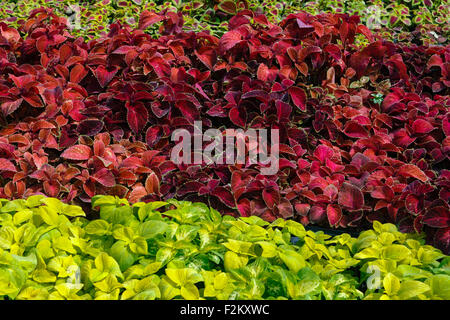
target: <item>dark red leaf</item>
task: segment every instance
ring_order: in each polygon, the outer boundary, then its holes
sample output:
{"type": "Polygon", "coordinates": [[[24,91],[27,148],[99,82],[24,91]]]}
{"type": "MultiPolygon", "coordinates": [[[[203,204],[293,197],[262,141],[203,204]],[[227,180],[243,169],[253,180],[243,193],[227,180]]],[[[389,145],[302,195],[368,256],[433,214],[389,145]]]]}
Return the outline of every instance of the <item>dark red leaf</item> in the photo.
{"type": "Polygon", "coordinates": [[[306,94],[304,90],[298,87],[294,87],[296,86],[289,88],[289,93],[293,102],[301,111],[305,112],[306,110],[306,94]]]}
{"type": "Polygon", "coordinates": [[[415,133],[424,134],[428,133],[434,130],[434,127],[427,121],[422,119],[418,119],[416,120],[415,120],[412,126],[412,128],[415,133]]]}
{"type": "Polygon", "coordinates": [[[223,187],[217,187],[212,191],[211,195],[218,197],[221,201],[223,203],[229,207],[232,208],[236,207],[235,201],[233,196],[231,192],[225,188],[223,187]]]}
{"type": "Polygon", "coordinates": [[[100,65],[95,69],[94,74],[102,88],[106,87],[116,74],[118,70],[119,69],[115,67],[109,70],[102,65],[100,65]]]}
{"type": "Polygon", "coordinates": [[[351,184],[344,182],[341,187],[339,192],[338,199],[338,203],[343,206],[350,210],[357,210],[361,209],[364,205],[364,198],[363,194],[359,188],[351,184]]]}
{"type": "Polygon", "coordinates": [[[132,130],[136,133],[140,133],[144,128],[148,121],[148,112],[145,106],[142,102],[137,102],[133,104],[131,104],[127,102],[126,104],[127,112],[127,120],[128,124],[132,130]]]}

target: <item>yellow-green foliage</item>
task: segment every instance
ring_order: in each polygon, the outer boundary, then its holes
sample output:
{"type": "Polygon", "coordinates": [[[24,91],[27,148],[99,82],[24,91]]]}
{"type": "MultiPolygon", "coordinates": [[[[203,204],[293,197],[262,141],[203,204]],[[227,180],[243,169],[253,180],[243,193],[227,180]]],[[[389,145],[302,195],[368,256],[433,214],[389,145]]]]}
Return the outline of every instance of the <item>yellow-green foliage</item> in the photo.
{"type": "Polygon", "coordinates": [[[435,248],[425,245],[421,236],[400,233],[393,224],[374,223],[373,230],[365,231],[357,239],[345,234],[333,237],[320,232],[307,231],[300,223],[279,219],[270,224],[257,217],[239,218],[221,215],[204,204],[174,201],[128,204],[127,200],[109,196],[94,196],[91,207],[99,211],[99,219],[87,219],[80,207],[64,204],[56,199],[37,195],[14,201],[1,200],[0,219],[0,299],[250,299],[450,299],[450,259],[435,248]]]}

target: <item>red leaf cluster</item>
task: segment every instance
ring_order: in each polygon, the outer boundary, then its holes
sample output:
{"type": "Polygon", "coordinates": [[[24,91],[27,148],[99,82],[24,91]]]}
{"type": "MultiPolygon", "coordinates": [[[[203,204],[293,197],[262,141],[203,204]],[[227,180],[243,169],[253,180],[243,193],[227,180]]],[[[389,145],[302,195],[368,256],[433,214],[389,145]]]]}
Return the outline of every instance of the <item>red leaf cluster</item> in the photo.
{"type": "Polygon", "coordinates": [[[180,14],[143,12],[136,31],[125,25],[113,24],[107,37],[86,42],[82,38],[74,39],[67,31],[64,19],[56,17],[49,9],[34,10],[20,31],[0,22],[0,104],[3,125],[0,133],[1,197],[18,198],[40,193],[70,201],[88,202],[94,194],[112,194],[128,198],[131,202],[170,198],[205,201],[225,214],[258,215],[269,221],[279,217],[296,219],[305,224],[311,223],[343,228],[367,228],[373,220],[389,221],[397,224],[405,231],[426,231],[430,242],[450,253],[450,222],[449,213],[450,173],[448,169],[450,146],[450,47],[407,46],[377,39],[359,23],[359,17],[340,14],[310,15],[306,13],[291,14],[278,24],[272,24],[263,16],[248,10],[239,11],[229,22],[229,31],[219,39],[205,32],[186,32],[182,30],[183,18],[180,14]],[[201,120],[204,129],[249,128],[279,129],[280,170],[276,176],[261,175],[263,164],[229,165],[212,164],[192,165],[176,165],[169,160],[174,143],[170,136],[175,129],[183,128],[192,132],[194,120],[201,120]],[[154,23],[161,23],[159,39],[154,39],[142,30],[154,23]],[[370,44],[361,49],[354,43],[358,33],[368,38],[370,44]],[[375,98],[382,95],[382,103],[375,98]]]}

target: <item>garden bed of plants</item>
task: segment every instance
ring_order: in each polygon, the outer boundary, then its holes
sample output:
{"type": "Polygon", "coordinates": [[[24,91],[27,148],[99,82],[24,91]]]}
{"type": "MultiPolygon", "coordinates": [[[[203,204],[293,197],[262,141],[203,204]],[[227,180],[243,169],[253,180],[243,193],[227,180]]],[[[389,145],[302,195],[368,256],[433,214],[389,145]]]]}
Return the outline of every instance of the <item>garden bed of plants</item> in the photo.
{"type": "Polygon", "coordinates": [[[400,233],[393,224],[374,223],[373,229],[362,232],[357,239],[345,234],[332,237],[319,232],[306,231],[302,224],[291,220],[278,219],[270,223],[256,216],[235,218],[228,215],[224,216],[202,203],[180,202],[176,201],[129,204],[127,200],[111,196],[94,196],[91,207],[99,211],[99,218],[89,219],[79,206],[65,204],[58,199],[37,195],[24,200],[2,201],[0,211],[0,296],[10,299],[103,299],[107,300],[118,299],[222,299],[254,300],[261,299],[450,299],[450,258],[437,249],[425,244],[420,235],[400,233]]]}
{"type": "Polygon", "coordinates": [[[0,248],[0,299],[351,299],[450,299],[450,164],[450,54],[447,1],[323,1],[295,2],[259,1],[118,1],[106,0],[102,2],[42,1],[9,1],[0,10],[0,248]],[[273,175],[261,174],[266,164],[177,163],[170,155],[176,145],[171,136],[177,128],[193,132],[196,121],[205,129],[278,129],[279,143],[270,147],[279,150],[279,171],[273,175]],[[366,287],[375,271],[378,285],[366,287]],[[368,8],[377,12],[374,22],[368,8]]]}

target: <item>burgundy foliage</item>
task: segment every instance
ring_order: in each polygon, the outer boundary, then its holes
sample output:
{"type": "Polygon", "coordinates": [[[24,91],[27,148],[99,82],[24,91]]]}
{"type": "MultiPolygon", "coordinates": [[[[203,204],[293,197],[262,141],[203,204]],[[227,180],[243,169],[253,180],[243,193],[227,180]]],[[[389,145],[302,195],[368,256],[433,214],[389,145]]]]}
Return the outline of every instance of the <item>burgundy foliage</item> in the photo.
{"type": "Polygon", "coordinates": [[[108,37],[87,42],[68,34],[65,21],[45,8],[34,11],[19,31],[0,23],[0,102],[1,110],[0,153],[1,197],[20,198],[38,193],[86,204],[94,194],[110,194],[128,198],[132,202],[172,198],[206,202],[226,214],[248,216],[257,214],[270,222],[279,217],[296,219],[303,223],[363,230],[374,220],[396,223],[405,231],[426,232],[431,243],[450,254],[450,172],[449,168],[450,144],[450,47],[404,45],[376,39],[359,21],[359,17],[340,14],[310,15],[302,12],[290,15],[276,26],[264,17],[244,9],[229,21],[230,30],[219,39],[204,32],[184,32],[182,15],[143,12],[138,30],[114,23],[108,37]],[[177,165],[169,160],[174,143],[170,134],[179,127],[192,131],[194,120],[202,120],[203,129],[248,128],[280,129],[280,170],[276,176],[261,175],[262,164],[232,165],[177,165]],[[142,30],[155,23],[161,23],[159,39],[154,39],[142,30]],[[354,43],[357,33],[366,36],[370,44],[361,49],[354,43]]]}

